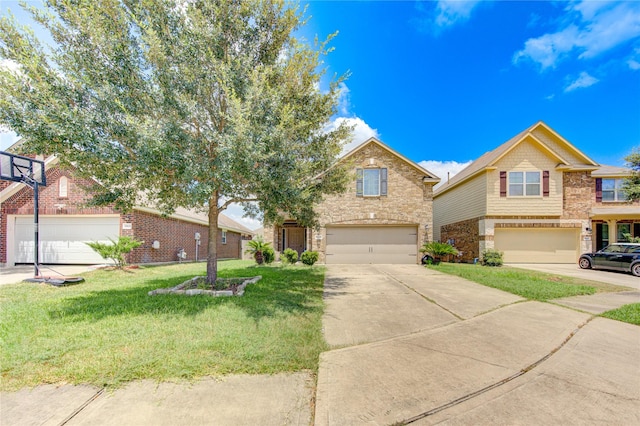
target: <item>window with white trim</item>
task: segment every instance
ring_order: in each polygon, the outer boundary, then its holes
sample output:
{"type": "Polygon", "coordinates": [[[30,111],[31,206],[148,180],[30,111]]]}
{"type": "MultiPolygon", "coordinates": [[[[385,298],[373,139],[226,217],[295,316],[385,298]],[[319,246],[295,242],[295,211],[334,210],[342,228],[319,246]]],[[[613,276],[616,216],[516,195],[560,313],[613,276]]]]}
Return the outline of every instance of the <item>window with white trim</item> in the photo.
{"type": "Polygon", "coordinates": [[[59,195],[58,193],[59,198],[67,198],[68,196],[68,178],[65,176],[61,176],[58,181],[59,187],[59,195]]]}
{"type": "Polygon", "coordinates": [[[227,232],[228,231],[224,230],[222,232],[222,244],[226,244],[227,242],[227,232]]]}
{"type": "Polygon", "coordinates": [[[602,178],[602,201],[626,201],[627,199],[626,194],[622,190],[624,179],[602,178]]]}
{"type": "Polygon", "coordinates": [[[370,168],[360,169],[360,168],[356,170],[357,174],[356,187],[356,195],[360,196],[368,197],[387,196],[387,168],[370,168]]]}
{"type": "Polygon", "coordinates": [[[541,171],[521,171],[519,172],[509,172],[508,176],[509,182],[508,181],[509,196],[518,197],[537,197],[541,196],[541,171]]]}

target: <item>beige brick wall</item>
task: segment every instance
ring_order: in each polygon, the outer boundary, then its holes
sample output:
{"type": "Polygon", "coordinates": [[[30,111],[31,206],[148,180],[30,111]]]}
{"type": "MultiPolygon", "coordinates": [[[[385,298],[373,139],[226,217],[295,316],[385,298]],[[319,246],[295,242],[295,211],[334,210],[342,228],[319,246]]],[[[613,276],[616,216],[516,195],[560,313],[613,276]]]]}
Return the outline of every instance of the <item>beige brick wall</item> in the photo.
{"type": "MultiPolygon", "coordinates": [[[[372,226],[395,225],[415,225],[418,230],[418,247],[433,238],[433,182],[423,183],[425,174],[414,166],[375,143],[370,143],[348,158],[353,165],[352,178],[344,194],[329,196],[316,208],[320,226],[319,231],[309,231],[307,241],[308,249],[319,251],[320,261],[324,262],[324,256],[326,245],[326,225],[367,225],[372,226]],[[355,168],[368,168],[388,168],[388,195],[376,197],[356,197],[355,168]]],[[[277,244],[277,236],[273,226],[265,225],[264,240],[277,244]]]]}

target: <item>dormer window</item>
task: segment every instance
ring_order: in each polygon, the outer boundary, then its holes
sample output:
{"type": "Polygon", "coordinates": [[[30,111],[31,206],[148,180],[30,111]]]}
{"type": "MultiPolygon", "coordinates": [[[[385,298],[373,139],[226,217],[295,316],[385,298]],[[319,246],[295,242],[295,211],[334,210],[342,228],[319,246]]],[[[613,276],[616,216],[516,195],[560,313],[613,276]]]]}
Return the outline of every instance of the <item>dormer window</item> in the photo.
{"type": "Polygon", "coordinates": [[[367,168],[363,169],[359,168],[356,171],[356,195],[360,196],[368,197],[387,196],[387,168],[367,168]]]}

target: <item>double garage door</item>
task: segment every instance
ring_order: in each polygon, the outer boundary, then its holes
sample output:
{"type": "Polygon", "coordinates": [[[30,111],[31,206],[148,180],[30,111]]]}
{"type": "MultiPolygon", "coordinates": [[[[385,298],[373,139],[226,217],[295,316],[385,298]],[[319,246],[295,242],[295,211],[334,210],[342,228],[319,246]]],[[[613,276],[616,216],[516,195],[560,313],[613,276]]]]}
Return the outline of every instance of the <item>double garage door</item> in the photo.
{"type": "Polygon", "coordinates": [[[415,264],[417,260],[417,226],[379,226],[377,227],[326,227],[326,263],[335,264],[415,264]]]}
{"type": "MultiPolygon", "coordinates": [[[[96,264],[103,263],[106,261],[84,243],[94,241],[109,242],[109,238],[116,240],[119,234],[119,217],[95,217],[86,216],[82,217],[39,217],[39,234],[40,244],[39,251],[40,263],[47,264],[96,264]]],[[[34,257],[34,225],[32,216],[15,217],[14,240],[15,254],[14,263],[33,263],[34,257]]]]}
{"type": "Polygon", "coordinates": [[[505,263],[576,263],[579,256],[579,241],[580,235],[578,229],[529,229],[515,228],[513,229],[495,229],[494,242],[496,249],[504,253],[503,259],[505,263]]]}

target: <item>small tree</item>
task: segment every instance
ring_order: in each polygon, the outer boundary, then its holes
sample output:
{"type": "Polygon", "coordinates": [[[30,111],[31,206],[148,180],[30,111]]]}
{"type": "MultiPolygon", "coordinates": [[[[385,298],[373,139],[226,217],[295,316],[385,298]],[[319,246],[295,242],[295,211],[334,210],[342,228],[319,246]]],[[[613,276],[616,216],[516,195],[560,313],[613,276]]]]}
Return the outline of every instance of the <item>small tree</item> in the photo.
{"type": "Polygon", "coordinates": [[[628,200],[633,201],[640,199],[640,149],[639,147],[625,158],[627,165],[632,171],[632,175],[624,180],[622,189],[628,200]]]}
{"type": "Polygon", "coordinates": [[[121,269],[125,267],[126,265],[125,255],[129,254],[133,249],[138,247],[144,243],[143,241],[139,241],[134,238],[127,236],[120,236],[117,241],[109,238],[112,244],[96,242],[89,242],[85,243],[100,255],[104,259],[113,261],[117,268],[121,269]]]}
{"type": "MultiPolygon", "coordinates": [[[[262,236],[259,236],[255,239],[248,241],[248,249],[245,251],[253,256],[257,264],[260,265],[264,262],[265,258],[265,252],[271,251],[272,256],[273,254],[273,250],[270,246],[271,243],[264,241],[262,236]]],[[[266,255],[269,256],[269,254],[266,255]]]]}
{"type": "Polygon", "coordinates": [[[448,243],[444,243],[436,241],[424,243],[420,250],[420,252],[428,254],[433,257],[436,261],[440,261],[443,256],[450,255],[458,255],[458,250],[448,243]]]}

